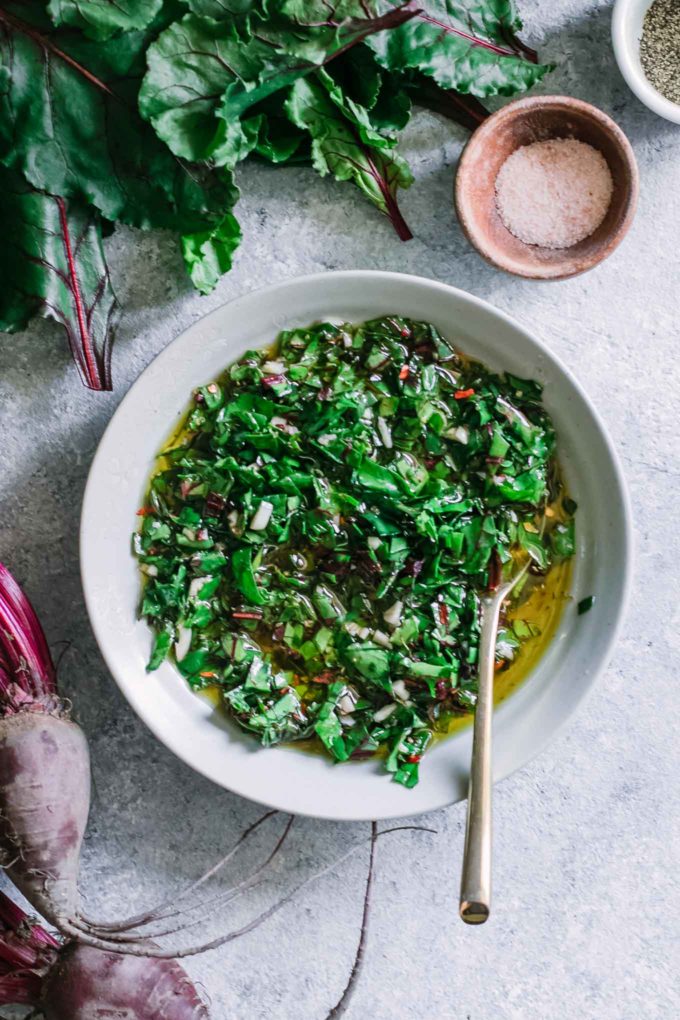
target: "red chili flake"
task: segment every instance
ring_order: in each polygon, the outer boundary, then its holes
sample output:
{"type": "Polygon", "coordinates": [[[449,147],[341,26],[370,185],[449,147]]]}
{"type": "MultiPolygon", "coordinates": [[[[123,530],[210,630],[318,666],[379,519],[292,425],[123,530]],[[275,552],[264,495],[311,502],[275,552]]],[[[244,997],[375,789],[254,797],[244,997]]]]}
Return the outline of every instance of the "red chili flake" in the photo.
{"type": "Polygon", "coordinates": [[[136,511],[136,515],[142,517],[155,513],[154,508],[146,506],[140,508],[136,511]]]}
{"type": "Polygon", "coordinates": [[[409,375],[410,370],[408,365],[404,365],[400,370],[399,375],[399,380],[405,380],[409,375]]]}
{"type": "Polygon", "coordinates": [[[236,619],[253,619],[258,620],[262,618],[262,614],[260,612],[250,611],[232,612],[232,617],[236,619]]]}
{"type": "Polygon", "coordinates": [[[213,671],[202,671],[198,674],[203,678],[210,679],[216,678],[218,674],[213,671]]]}
{"type": "Polygon", "coordinates": [[[406,757],[406,762],[415,764],[420,762],[422,756],[417,754],[413,754],[406,757]]]}
{"type": "Polygon", "coordinates": [[[474,388],[470,388],[463,390],[459,390],[454,393],[454,399],[458,400],[465,399],[469,398],[475,394],[474,388]]]}
{"type": "Polygon", "coordinates": [[[262,379],[263,385],[272,386],[279,384],[286,381],[284,375],[280,374],[275,374],[273,375],[267,376],[262,379]]]}
{"type": "Polygon", "coordinates": [[[439,603],[438,610],[441,624],[445,626],[448,625],[449,619],[449,615],[448,606],[444,603],[439,603]]]}
{"type": "Polygon", "coordinates": [[[312,678],[311,682],[322,684],[328,684],[332,682],[335,673],[331,670],[326,670],[316,676],[312,678]]]}
{"type": "Polygon", "coordinates": [[[410,328],[406,327],[405,327],[401,329],[400,334],[403,338],[408,338],[412,336],[410,328]]]}
{"type": "Polygon", "coordinates": [[[505,660],[500,659],[502,660],[496,660],[494,664],[494,669],[495,671],[499,671],[504,665],[505,664],[505,660]]]}

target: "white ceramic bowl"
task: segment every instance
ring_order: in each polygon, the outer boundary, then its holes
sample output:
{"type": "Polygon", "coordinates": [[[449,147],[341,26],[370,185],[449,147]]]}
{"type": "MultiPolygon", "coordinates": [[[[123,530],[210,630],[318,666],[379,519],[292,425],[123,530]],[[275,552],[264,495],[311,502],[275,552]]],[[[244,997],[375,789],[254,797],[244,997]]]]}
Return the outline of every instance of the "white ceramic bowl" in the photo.
{"type": "Polygon", "coordinates": [[[653,0],[616,0],[612,17],[612,40],[614,52],[619,68],[629,87],[645,105],[658,115],[670,121],[680,124],[680,105],[667,99],[653,87],[644,74],[639,55],[639,46],[644,18],[653,0]]]}
{"type": "Polygon", "coordinates": [[[289,812],[342,820],[393,818],[442,807],[465,796],[471,741],[470,729],[432,747],[423,762],[421,783],[411,792],[390,781],[379,764],[372,761],[342,765],[288,748],[264,749],[193,693],[170,662],[148,676],[145,671],[152,639],[148,626],[136,618],[141,585],[130,542],[156,452],[184,411],[193,388],[214,378],[247,348],[267,345],[281,329],[329,318],[359,321],[390,312],[432,322],[464,351],[495,368],[538,379],[545,384],[545,401],[558,429],[560,454],[571,493],[579,502],[573,594],[551,646],[524,685],[496,710],[494,772],[498,780],[531,759],[569,718],[607,661],[622,617],[631,572],[630,517],[624,481],[613,448],[586,394],[557,359],[518,323],[481,300],[444,284],[395,273],[352,271],[308,276],[260,290],[223,306],[191,326],[157,357],[126,395],[105,432],[92,466],[84,498],[81,528],[81,571],[86,601],[94,632],[109,669],[131,706],[166,746],[204,776],[239,794],[289,812]],[[574,603],[587,595],[596,595],[595,608],[579,617],[574,603]]]}

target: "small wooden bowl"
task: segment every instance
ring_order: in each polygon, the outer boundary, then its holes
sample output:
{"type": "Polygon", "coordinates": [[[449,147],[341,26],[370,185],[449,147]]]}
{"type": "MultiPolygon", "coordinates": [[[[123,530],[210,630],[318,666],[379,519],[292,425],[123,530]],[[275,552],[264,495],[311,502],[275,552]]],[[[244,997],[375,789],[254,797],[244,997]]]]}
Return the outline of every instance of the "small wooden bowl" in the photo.
{"type": "Polygon", "coordinates": [[[455,181],[455,203],[461,226],[469,241],[489,263],[512,274],[534,279],[564,279],[587,271],[608,257],[620,243],[630,227],[636,208],[639,186],[639,177],[635,157],[627,138],[611,118],[590,104],[568,97],[527,97],[509,104],[488,118],[472,135],[461,157],[455,181]],[[614,187],[610,206],[603,221],[593,234],[569,248],[549,249],[524,243],[508,231],[501,219],[496,206],[495,181],[502,164],[518,147],[554,138],[574,138],[591,145],[603,154],[611,170],[614,187]]]}

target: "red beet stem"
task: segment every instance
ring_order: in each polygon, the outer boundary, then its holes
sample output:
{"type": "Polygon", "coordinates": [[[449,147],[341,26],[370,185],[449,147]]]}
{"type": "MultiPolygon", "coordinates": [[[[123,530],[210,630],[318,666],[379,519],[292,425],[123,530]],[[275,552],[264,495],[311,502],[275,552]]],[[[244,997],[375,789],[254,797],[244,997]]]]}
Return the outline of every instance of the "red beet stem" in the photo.
{"type": "Polygon", "coordinates": [[[4,926],[5,931],[22,932],[22,938],[36,950],[40,950],[45,947],[56,948],[60,947],[59,941],[41,926],[33,921],[19,906],[4,893],[0,892],[0,925],[4,926]]]}
{"type": "Polygon", "coordinates": [[[59,942],[43,928],[32,920],[26,913],[5,894],[0,892],[0,1005],[36,1005],[41,999],[44,969],[53,965],[56,958],[55,953],[60,947],[59,942]]]}
{"type": "Polygon", "coordinates": [[[43,630],[31,604],[19,585],[8,569],[0,562],[0,714],[16,711],[27,703],[57,694],[56,673],[43,630]]]}
{"type": "Polygon", "coordinates": [[[39,1002],[42,985],[42,980],[40,976],[31,972],[20,973],[3,975],[0,979],[0,1005],[21,1005],[36,1006],[39,1002]]]}

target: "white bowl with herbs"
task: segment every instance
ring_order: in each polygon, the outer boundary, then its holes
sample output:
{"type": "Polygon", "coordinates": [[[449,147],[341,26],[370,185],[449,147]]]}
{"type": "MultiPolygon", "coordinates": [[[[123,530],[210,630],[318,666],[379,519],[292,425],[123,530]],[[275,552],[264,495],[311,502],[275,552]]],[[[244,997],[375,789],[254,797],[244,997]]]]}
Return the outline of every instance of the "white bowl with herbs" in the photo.
{"type": "Polygon", "coordinates": [[[99,446],[90,474],[82,513],[81,566],[87,606],[99,647],[124,696],[161,741],[194,769],[231,791],[291,813],[350,820],[406,816],[440,807],[466,796],[475,683],[476,586],[503,570],[503,535],[532,550],[537,569],[497,650],[494,774],[498,780],[533,757],[572,714],[607,660],[621,620],[630,578],[630,518],[625,488],[614,452],[589,398],[552,353],[520,325],[481,300],[441,283],[396,273],[356,271],[318,274],[270,287],[223,306],[190,327],[148,367],[120,405],[99,446]],[[539,500],[546,528],[532,523],[539,500]]]}
{"type": "Polygon", "coordinates": [[[614,7],[612,23],[612,42],[617,63],[629,87],[646,106],[660,116],[672,122],[680,124],[680,3],[676,0],[617,0],[614,7]]]}

